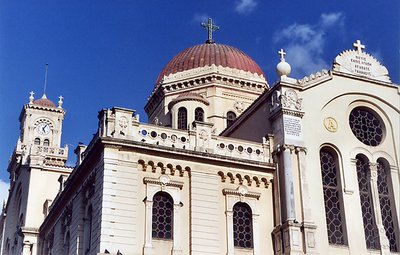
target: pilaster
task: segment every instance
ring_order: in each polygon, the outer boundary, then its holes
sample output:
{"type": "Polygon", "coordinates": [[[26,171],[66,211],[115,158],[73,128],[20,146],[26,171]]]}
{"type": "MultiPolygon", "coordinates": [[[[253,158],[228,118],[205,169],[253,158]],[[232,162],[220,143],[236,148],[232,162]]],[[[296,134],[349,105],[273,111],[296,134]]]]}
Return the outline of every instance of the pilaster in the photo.
{"type": "Polygon", "coordinates": [[[379,164],[370,162],[369,164],[370,172],[370,181],[371,189],[372,201],[374,212],[376,226],[378,230],[378,234],[380,245],[381,254],[383,255],[386,254],[390,254],[390,247],[389,242],[386,235],[385,229],[382,222],[382,216],[380,208],[379,196],[378,189],[378,181],[377,183],[378,175],[378,165],[379,164]]]}

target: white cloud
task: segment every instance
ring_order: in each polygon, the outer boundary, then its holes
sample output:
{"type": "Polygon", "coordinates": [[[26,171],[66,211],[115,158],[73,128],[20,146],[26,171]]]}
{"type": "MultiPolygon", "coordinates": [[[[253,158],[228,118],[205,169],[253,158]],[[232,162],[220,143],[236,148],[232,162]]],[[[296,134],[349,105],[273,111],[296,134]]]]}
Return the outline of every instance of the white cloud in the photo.
{"type": "Polygon", "coordinates": [[[342,30],[344,26],[344,15],[341,13],[328,13],[320,15],[320,20],[315,24],[299,24],[295,23],[281,30],[276,32],[273,38],[274,43],[277,44],[278,48],[282,48],[287,52],[286,61],[292,66],[292,73],[290,76],[297,78],[329,67],[328,63],[323,58],[325,43],[328,32],[328,30],[333,28],[342,30]]]}
{"type": "Polygon", "coordinates": [[[240,14],[247,14],[253,11],[256,7],[258,3],[254,0],[238,0],[240,1],[236,1],[235,11],[239,13],[240,14]]]}
{"type": "Polygon", "coordinates": [[[325,13],[321,15],[321,24],[324,26],[331,26],[337,24],[335,25],[343,26],[344,19],[344,15],[341,13],[329,13],[325,14],[325,13]]]}
{"type": "MultiPolygon", "coordinates": [[[[0,204],[1,202],[0,206],[4,205],[3,204],[3,201],[7,200],[8,196],[9,183],[0,179],[0,204]]],[[[1,207],[0,210],[1,212],[1,207]]]]}
{"type": "Polygon", "coordinates": [[[205,13],[195,13],[193,16],[192,21],[196,23],[207,22],[207,21],[209,17],[210,16],[205,13]]]}

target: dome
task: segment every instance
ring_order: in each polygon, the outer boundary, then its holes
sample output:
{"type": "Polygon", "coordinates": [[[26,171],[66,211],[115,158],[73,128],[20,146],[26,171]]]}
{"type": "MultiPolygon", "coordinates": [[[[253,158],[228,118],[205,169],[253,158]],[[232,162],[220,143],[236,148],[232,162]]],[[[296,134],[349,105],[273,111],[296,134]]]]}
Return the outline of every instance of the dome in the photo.
{"type": "Polygon", "coordinates": [[[265,77],[260,67],[250,57],[240,50],[231,46],[214,43],[203,43],[205,44],[196,45],[185,50],[176,55],[164,68],[159,75],[156,82],[156,86],[161,82],[164,76],[200,67],[210,66],[213,65],[227,67],[255,73],[265,77]]]}
{"type": "Polygon", "coordinates": [[[56,105],[50,100],[45,97],[43,97],[39,99],[33,101],[33,104],[45,107],[56,107],[56,105]]]}

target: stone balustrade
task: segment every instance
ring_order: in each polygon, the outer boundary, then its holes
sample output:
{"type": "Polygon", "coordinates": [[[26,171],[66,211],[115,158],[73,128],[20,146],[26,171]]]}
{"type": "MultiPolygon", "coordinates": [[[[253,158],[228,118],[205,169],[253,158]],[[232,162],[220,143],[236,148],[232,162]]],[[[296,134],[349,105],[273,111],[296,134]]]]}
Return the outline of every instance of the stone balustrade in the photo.
{"type": "Polygon", "coordinates": [[[195,122],[189,125],[189,130],[179,130],[151,124],[144,124],[139,122],[137,117],[134,116],[134,111],[122,108],[104,109],[99,115],[99,136],[107,137],[111,137],[154,145],[200,152],[241,159],[270,163],[272,163],[271,148],[272,142],[268,139],[264,139],[264,143],[258,143],[226,137],[219,136],[213,132],[213,126],[211,123],[195,122]]]}

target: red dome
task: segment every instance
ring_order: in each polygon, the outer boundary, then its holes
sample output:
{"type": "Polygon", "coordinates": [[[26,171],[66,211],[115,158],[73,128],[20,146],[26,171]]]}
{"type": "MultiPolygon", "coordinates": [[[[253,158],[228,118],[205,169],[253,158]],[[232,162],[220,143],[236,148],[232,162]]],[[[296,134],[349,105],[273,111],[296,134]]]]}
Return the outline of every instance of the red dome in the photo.
{"type": "Polygon", "coordinates": [[[199,67],[211,66],[213,64],[220,66],[233,68],[258,74],[259,75],[264,75],[260,67],[250,57],[240,50],[231,46],[213,43],[205,43],[191,47],[179,53],[166,65],[158,77],[156,83],[156,87],[164,76],[187,70],[193,69],[199,67]]]}
{"type": "Polygon", "coordinates": [[[56,105],[50,100],[46,98],[41,98],[32,102],[34,103],[32,104],[39,105],[45,107],[56,107],[56,105]]]}

